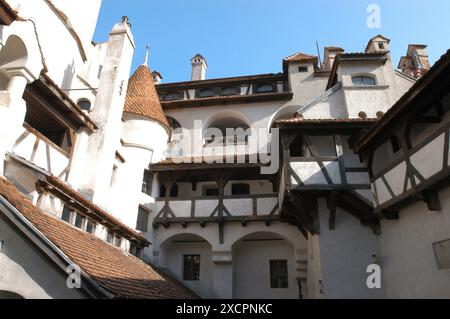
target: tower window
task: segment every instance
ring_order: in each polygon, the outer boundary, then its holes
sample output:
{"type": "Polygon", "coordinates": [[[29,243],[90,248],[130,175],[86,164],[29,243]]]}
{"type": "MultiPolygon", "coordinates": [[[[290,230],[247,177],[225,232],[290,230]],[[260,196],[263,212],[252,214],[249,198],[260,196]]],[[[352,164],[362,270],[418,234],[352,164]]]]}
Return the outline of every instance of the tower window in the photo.
{"type": "Polygon", "coordinates": [[[153,173],[152,175],[152,172],[146,169],[144,172],[142,184],[142,193],[146,194],[150,196],[152,195],[153,173]]]}
{"type": "Polygon", "coordinates": [[[376,81],[374,77],[368,76],[353,76],[352,79],[353,85],[358,86],[374,86],[376,85],[376,81]]]}
{"type": "Polygon", "coordinates": [[[199,281],[200,279],[200,255],[184,255],[183,268],[183,280],[186,281],[199,281]]]}
{"type": "Polygon", "coordinates": [[[270,274],[271,288],[274,289],[284,289],[288,288],[288,273],[287,260],[270,260],[270,274]]]}
{"type": "Polygon", "coordinates": [[[149,211],[145,208],[139,205],[138,214],[136,226],[136,230],[143,232],[147,232],[148,231],[149,211]]]}
{"type": "Polygon", "coordinates": [[[302,73],[307,73],[308,71],[308,67],[306,66],[300,66],[298,69],[299,72],[302,73]]]}

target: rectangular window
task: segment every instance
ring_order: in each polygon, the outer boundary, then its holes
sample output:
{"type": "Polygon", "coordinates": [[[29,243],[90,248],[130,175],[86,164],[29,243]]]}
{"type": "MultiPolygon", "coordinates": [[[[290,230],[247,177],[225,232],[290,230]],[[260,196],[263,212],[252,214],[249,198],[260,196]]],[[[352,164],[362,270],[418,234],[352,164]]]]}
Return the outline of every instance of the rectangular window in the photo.
{"type": "Polygon", "coordinates": [[[87,220],[86,227],[86,232],[91,233],[89,234],[94,234],[95,232],[95,223],[90,220],[87,220]]]}
{"type": "Polygon", "coordinates": [[[284,289],[288,288],[288,273],[287,260],[270,260],[270,274],[271,288],[274,289],[284,289]]]}
{"type": "Polygon", "coordinates": [[[148,231],[149,211],[145,208],[141,206],[140,206],[138,210],[138,214],[136,226],[136,230],[143,232],[147,232],[148,231]]]}
{"type": "Polygon", "coordinates": [[[115,244],[115,246],[120,248],[122,243],[122,238],[118,237],[115,237],[114,246],[115,244]]]}
{"type": "Polygon", "coordinates": [[[82,229],[83,225],[84,218],[83,217],[83,216],[78,213],[76,213],[75,219],[74,226],[80,229],[82,229]]]}
{"type": "Polygon", "coordinates": [[[184,255],[183,272],[183,280],[186,281],[199,281],[200,279],[200,255],[184,255]]]}
{"type": "Polygon", "coordinates": [[[61,219],[66,222],[69,223],[71,222],[71,213],[72,213],[70,209],[66,206],[64,206],[62,214],[61,219]]]}
{"type": "Polygon", "coordinates": [[[232,184],[232,195],[250,195],[250,185],[245,183],[235,183],[237,184],[232,184]]]}
{"type": "Polygon", "coordinates": [[[152,191],[153,175],[149,170],[145,170],[144,172],[142,184],[142,193],[144,193],[150,196],[152,195],[152,191]]]}
{"type": "Polygon", "coordinates": [[[115,235],[113,233],[109,232],[108,231],[106,240],[109,244],[114,245],[115,237],[115,235]]]}
{"type": "Polygon", "coordinates": [[[308,67],[306,66],[300,66],[298,69],[300,73],[307,73],[308,71],[308,67]]]}

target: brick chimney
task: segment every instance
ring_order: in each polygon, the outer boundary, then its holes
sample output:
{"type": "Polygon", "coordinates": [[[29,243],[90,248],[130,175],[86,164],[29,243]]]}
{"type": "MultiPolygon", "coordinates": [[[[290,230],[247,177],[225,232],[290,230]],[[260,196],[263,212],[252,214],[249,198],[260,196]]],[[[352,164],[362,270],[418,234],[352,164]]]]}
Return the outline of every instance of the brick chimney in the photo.
{"type": "Polygon", "coordinates": [[[206,78],[206,71],[208,67],[207,63],[205,59],[202,55],[198,54],[191,59],[192,71],[191,81],[196,81],[205,80],[206,78]]]}
{"type": "Polygon", "coordinates": [[[407,54],[401,58],[399,64],[398,68],[404,73],[417,79],[423,76],[430,68],[430,64],[428,55],[426,49],[428,45],[410,44],[408,47],[407,54]]]}

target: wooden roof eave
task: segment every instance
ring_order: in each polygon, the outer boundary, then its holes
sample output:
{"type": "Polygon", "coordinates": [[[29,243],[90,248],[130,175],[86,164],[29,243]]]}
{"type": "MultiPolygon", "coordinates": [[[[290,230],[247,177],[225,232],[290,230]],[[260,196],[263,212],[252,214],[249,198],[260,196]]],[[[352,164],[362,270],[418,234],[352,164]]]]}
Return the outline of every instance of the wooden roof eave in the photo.
{"type": "Polygon", "coordinates": [[[178,109],[182,108],[191,107],[214,106],[220,105],[224,105],[245,104],[259,102],[284,101],[292,100],[293,96],[293,92],[277,92],[275,93],[267,93],[259,94],[243,95],[227,96],[219,97],[203,98],[199,98],[188,100],[162,101],[161,100],[161,104],[164,110],[178,109]]]}
{"type": "Polygon", "coordinates": [[[8,26],[12,24],[13,22],[19,18],[17,12],[13,9],[10,6],[5,0],[0,0],[0,24],[8,26]]]}
{"type": "Polygon", "coordinates": [[[67,122],[73,123],[71,126],[86,127],[91,133],[98,129],[97,124],[91,119],[89,115],[82,111],[64,91],[56,85],[50,77],[46,74],[42,73],[38,80],[27,87],[28,90],[34,90],[44,96],[48,97],[47,101],[51,100],[54,103],[49,103],[56,112],[61,114],[67,122]]]}

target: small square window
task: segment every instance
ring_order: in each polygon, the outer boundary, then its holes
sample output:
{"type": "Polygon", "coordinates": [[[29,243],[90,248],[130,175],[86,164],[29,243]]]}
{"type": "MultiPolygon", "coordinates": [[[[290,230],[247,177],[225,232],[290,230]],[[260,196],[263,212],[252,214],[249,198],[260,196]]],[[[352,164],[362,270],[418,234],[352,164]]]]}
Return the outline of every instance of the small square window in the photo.
{"type": "Polygon", "coordinates": [[[307,73],[308,71],[308,67],[306,66],[300,66],[298,69],[299,72],[302,73],[307,73]]]}
{"type": "Polygon", "coordinates": [[[288,288],[288,273],[287,260],[270,260],[270,274],[271,288],[274,289],[284,289],[288,288]]]}
{"type": "Polygon", "coordinates": [[[199,281],[200,279],[200,255],[186,255],[184,256],[183,267],[183,280],[186,281],[199,281]]]}

